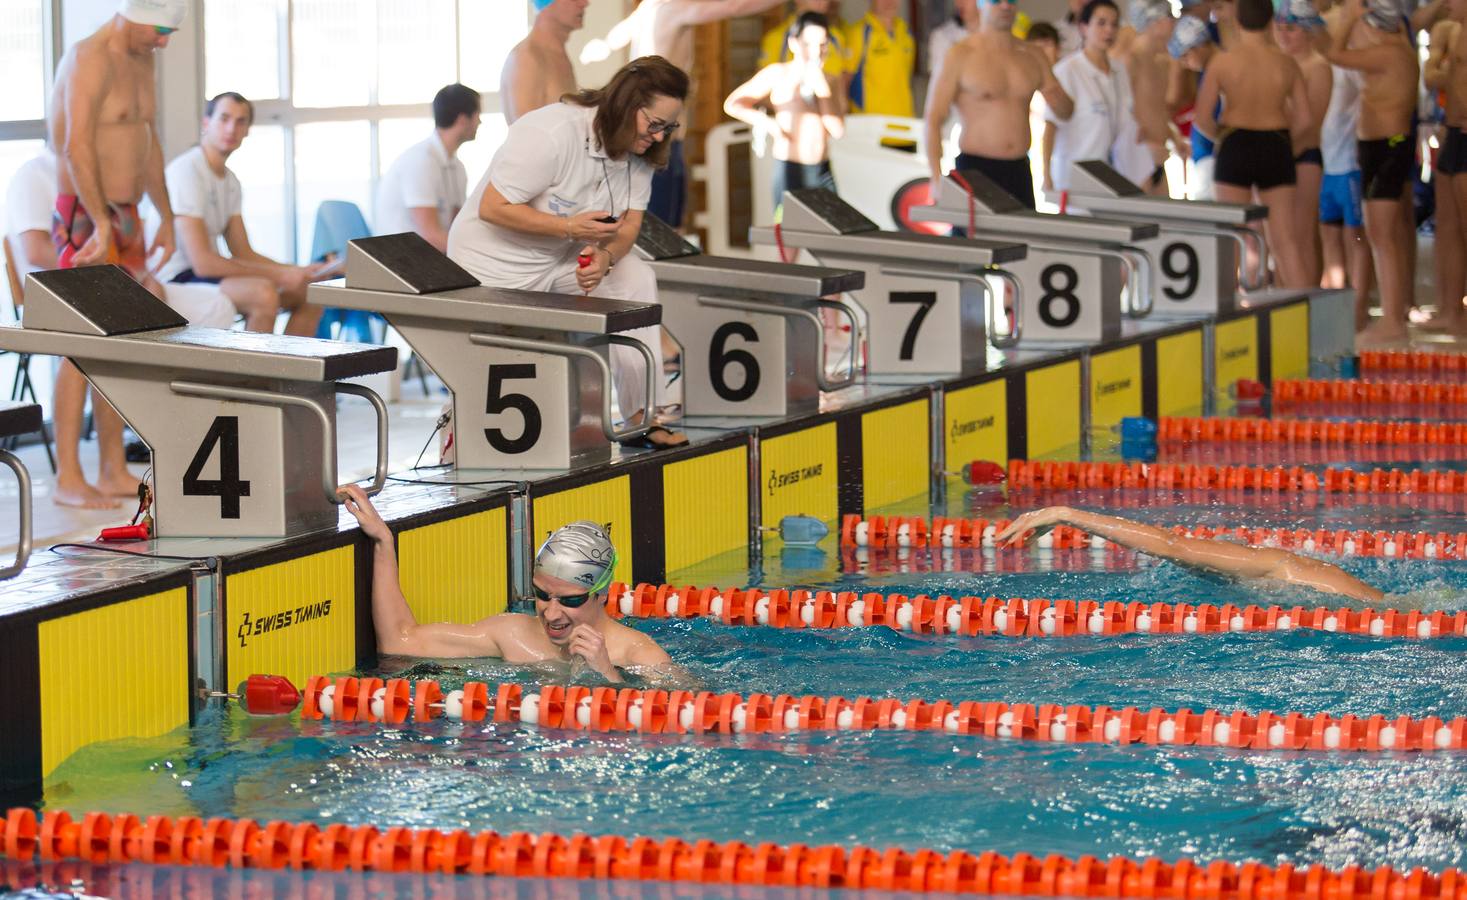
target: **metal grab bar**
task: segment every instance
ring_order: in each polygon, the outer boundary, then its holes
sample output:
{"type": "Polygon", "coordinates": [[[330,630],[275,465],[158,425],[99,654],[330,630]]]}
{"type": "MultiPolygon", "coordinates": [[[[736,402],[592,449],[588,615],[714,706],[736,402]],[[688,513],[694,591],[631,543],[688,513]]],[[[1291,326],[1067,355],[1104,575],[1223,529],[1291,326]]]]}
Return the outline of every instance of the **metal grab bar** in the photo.
{"type": "Polygon", "coordinates": [[[618,442],[641,436],[651,429],[655,403],[656,365],[650,349],[636,339],[613,334],[604,336],[606,343],[636,347],[646,360],[646,402],[642,423],[620,431],[615,429],[611,406],[612,376],[607,360],[594,351],[582,346],[525,338],[477,333],[471,333],[468,340],[475,345],[589,359],[600,369],[602,377],[602,399],[601,422],[603,434],[609,441],[618,442]]]}
{"type": "Polygon", "coordinates": [[[19,541],[14,562],[10,566],[0,569],[0,580],[5,580],[19,574],[25,567],[32,552],[33,540],[33,508],[32,485],[28,471],[18,457],[9,451],[0,450],[0,463],[10,468],[14,473],[19,484],[19,541]]]}
{"type": "Polygon", "coordinates": [[[1140,246],[1130,245],[1122,245],[1122,252],[1126,259],[1129,272],[1127,288],[1131,291],[1132,303],[1126,314],[1130,318],[1137,319],[1146,317],[1152,312],[1154,304],[1154,262],[1149,252],[1140,246]],[[1138,298],[1144,298],[1144,306],[1138,303],[1138,298]],[[1143,265],[1138,266],[1134,263],[1138,258],[1143,265]]]}
{"type": "Polygon", "coordinates": [[[389,452],[388,433],[388,412],[384,401],[373,390],[360,385],[339,383],[335,386],[337,393],[344,393],[365,399],[373,406],[377,416],[377,456],[373,484],[364,492],[370,497],[380,492],[385,484],[388,474],[388,456],[389,452]]]}
{"type": "Polygon", "coordinates": [[[1016,346],[1022,335],[1023,292],[1021,281],[1012,273],[998,267],[989,267],[976,274],[959,270],[922,270],[903,267],[882,267],[880,272],[901,277],[935,278],[975,284],[984,292],[986,307],[985,315],[988,342],[996,349],[1010,349],[1016,346]],[[1015,309],[1009,334],[1002,339],[996,337],[997,329],[996,306],[1001,300],[995,300],[995,292],[985,279],[989,276],[998,276],[1015,290],[1015,309]]]}
{"type": "Polygon", "coordinates": [[[1244,290],[1259,290],[1267,287],[1267,274],[1270,257],[1267,241],[1261,229],[1246,227],[1232,227],[1228,230],[1237,232],[1242,246],[1241,254],[1239,259],[1240,283],[1244,290]],[[1256,244],[1258,256],[1258,279],[1252,282],[1248,282],[1247,252],[1246,248],[1249,241],[1256,244]]]}
{"type": "MultiPolygon", "coordinates": [[[[815,328],[815,332],[820,342],[816,379],[817,387],[822,391],[832,391],[841,389],[854,383],[859,374],[854,352],[845,378],[840,380],[828,380],[825,373],[826,365],[826,352],[823,321],[809,309],[775,306],[767,304],[758,304],[739,299],[715,296],[700,296],[697,301],[702,305],[748,313],[777,315],[808,320],[815,328]]],[[[859,347],[860,333],[859,323],[853,312],[844,303],[819,299],[814,302],[817,307],[830,308],[845,315],[852,323],[853,346],[859,347]]]]}
{"type": "MultiPolygon", "coordinates": [[[[336,447],[336,434],[332,417],[319,402],[307,398],[248,388],[177,381],[170,383],[170,390],[180,395],[272,406],[294,406],[306,409],[315,414],[322,428],[322,491],[329,503],[340,505],[343,501],[338,495],[336,447]]],[[[367,491],[369,496],[379,492],[386,479],[385,441],[380,439],[385,433],[385,406],[377,395],[364,388],[358,388],[367,394],[359,394],[357,390],[345,391],[360,396],[372,395],[379,413],[379,430],[378,466],[373,488],[367,491]]],[[[336,385],[337,390],[357,386],[336,385]]]]}

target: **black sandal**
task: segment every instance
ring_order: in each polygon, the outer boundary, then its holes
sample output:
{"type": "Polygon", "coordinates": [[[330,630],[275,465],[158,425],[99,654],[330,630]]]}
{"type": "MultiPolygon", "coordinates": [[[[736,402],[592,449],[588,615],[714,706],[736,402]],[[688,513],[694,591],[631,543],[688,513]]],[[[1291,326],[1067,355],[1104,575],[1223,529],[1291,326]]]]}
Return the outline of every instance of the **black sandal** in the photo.
{"type": "Polygon", "coordinates": [[[643,434],[635,438],[630,438],[620,442],[622,446],[641,449],[647,449],[655,451],[677,449],[688,446],[688,441],[685,435],[680,443],[659,443],[652,440],[651,435],[656,431],[670,436],[676,433],[662,425],[654,424],[643,434]]]}

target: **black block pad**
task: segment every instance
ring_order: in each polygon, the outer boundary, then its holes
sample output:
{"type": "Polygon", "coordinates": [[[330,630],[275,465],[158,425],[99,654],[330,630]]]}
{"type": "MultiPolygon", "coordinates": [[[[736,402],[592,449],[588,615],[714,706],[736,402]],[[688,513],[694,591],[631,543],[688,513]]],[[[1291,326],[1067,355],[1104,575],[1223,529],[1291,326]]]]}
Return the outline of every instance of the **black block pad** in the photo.
{"type": "Polygon", "coordinates": [[[698,248],[687,241],[670,226],[655,215],[649,212],[645,214],[636,242],[637,246],[653,260],[658,261],[696,255],[700,254],[698,248]]]}
{"type": "Polygon", "coordinates": [[[42,428],[42,413],[40,405],[27,403],[0,403],[0,438],[37,432],[42,428]]]}
{"type": "Polygon", "coordinates": [[[827,223],[836,229],[839,234],[853,234],[874,232],[880,230],[877,225],[833,192],[823,188],[807,188],[787,192],[827,223]]]}
{"type": "Polygon", "coordinates": [[[1031,210],[982,172],[975,170],[960,170],[957,174],[966,185],[977,204],[990,213],[999,214],[1031,210]]]}
{"type": "Polygon", "coordinates": [[[108,336],[125,335],[187,326],[187,320],[132,279],[122,268],[115,266],[93,266],[73,269],[44,271],[31,274],[35,279],[108,336]]]}
{"type": "Polygon", "coordinates": [[[1108,165],[1096,160],[1084,160],[1074,164],[1112,191],[1116,197],[1136,197],[1145,195],[1142,189],[1131,182],[1108,165]]]}
{"type": "Polygon", "coordinates": [[[453,262],[416,233],[403,233],[356,239],[351,242],[410,286],[414,292],[426,294],[478,286],[479,280],[453,262]]]}

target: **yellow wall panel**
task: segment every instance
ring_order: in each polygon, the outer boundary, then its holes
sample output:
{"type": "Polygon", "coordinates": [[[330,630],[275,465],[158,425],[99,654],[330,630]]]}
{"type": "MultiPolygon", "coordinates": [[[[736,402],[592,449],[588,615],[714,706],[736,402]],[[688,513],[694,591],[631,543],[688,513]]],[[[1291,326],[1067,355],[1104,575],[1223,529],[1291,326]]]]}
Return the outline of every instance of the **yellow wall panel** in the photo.
{"type": "Polygon", "coordinates": [[[868,412],[862,415],[862,432],[864,509],[868,514],[899,501],[926,494],[930,488],[931,471],[929,430],[930,414],[929,399],[923,398],[912,402],[868,412]]]}
{"type": "Polygon", "coordinates": [[[1143,409],[1142,358],[1141,345],[1133,345],[1106,352],[1094,354],[1091,358],[1090,394],[1091,402],[1091,430],[1107,430],[1119,424],[1124,417],[1141,416],[1143,409]]]}
{"type": "Polygon", "coordinates": [[[740,447],[667,464],[662,470],[664,505],[664,547],[666,572],[672,572],[728,552],[749,548],[748,449],[740,447]]]}
{"type": "Polygon", "coordinates": [[[1251,315],[1230,321],[1218,323],[1215,327],[1215,390],[1220,394],[1225,394],[1234,383],[1241,379],[1254,380],[1258,379],[1258,338],[1257,319],[1251,315]]]}
{"type": "Polygon", "coordinates": [[[1157,366],[1157,400],[1158,414],[1163,416],[1200,415],[1204,407],[1203,334],[1200,330],[1159,338],[1156,342],[1157,366]]]}
{"type": "Polygon", "coordinates": [[[827,522],[834,522],[839,516],[836,423],[830,422],[788,434],[761,440],[761,479],[758,487],[762,496],[762,525],[774,528],[784,516],[801,514],[814,516],[827,522]]]}
{"type": "Polygon", "coordinates": [[[471,622],[505,611],[507,603],[507,510],[500,507],[404,531],[397,537],[403,591],[414,614],[420,622],[471,622]]]}
{"type": "Polygon", "coordinates": [[[228,685],[235,685],[254,673],[282,674],[298,685],[310,676],[353,669],[357,656],[356,640],[355,547],[345,546],[229,575],[226,579],[226,606],[229,618],[225,625],[228,685]]]}
{"type": "Polygon", "coordinates": [[[1270,312],[1270,353],[1271,375],[1273,380],[1307,378],[1309,373],[1309,307],[1307,303],[1300,303],[1270,312]]]}
{"type": "Polygon", "coordinates": [[[42,774],[47,777],[74,751],[92,742],[159,735],[187,723],[189,714],[188,606],[186,588],[176,589],[44,622],[38,626],[41,697],[42,774]]]}
{"type": "Polygon", "coordinates": [[[947,391],[944,398],[944,438],[946,449],[947,468],[952,469],[975,460],[988,460],[1005,466],[1009,457],[1007,435],[1007,379],[998,378],[972,387],[947,391]]]}
{"type": "Polygon", "coordinates": [[[1064,450],[1078,450],[1081,431],[1081,366],[1078,360],[1036,369],[1026,373],[1026,400],[1027,454],[1030,459],[1036,459],[1064,450]]]}
{"type": "Polygon", "coordinates": [[[531,553],[535,550],[550,532],[573,521],[587,520],[608,528],[619,557],[613,578],[624,583],[632,582],[633,558],[629,478],[623,475],[601,482],[581,486],[534,498],[532,511],[534,532],[531,536],[531,553]]]}

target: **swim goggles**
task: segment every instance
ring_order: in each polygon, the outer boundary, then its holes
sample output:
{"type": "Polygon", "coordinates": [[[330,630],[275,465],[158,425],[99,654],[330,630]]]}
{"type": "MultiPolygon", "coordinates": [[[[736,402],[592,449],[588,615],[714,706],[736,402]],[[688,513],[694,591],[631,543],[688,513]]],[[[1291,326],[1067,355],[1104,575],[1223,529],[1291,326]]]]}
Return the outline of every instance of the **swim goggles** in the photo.
{"type": "Polygon", "coordinates": [[[168,36],[178,31],[178,28],[158,25],[154,26],[155,33],[160,36],[168,36]]]}
{"type": "Polygon", "coordinates": [[[553,600],[558,601],[561,606],[571,609],[579,608],[591,599],[593,592],[565,595],[555,595],[543,590],[538,586],[532,584],[532,589],[536,598],[547,603],[553,600]]]}

